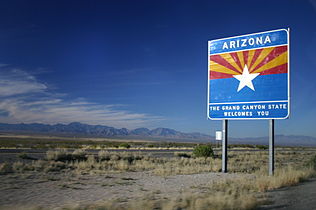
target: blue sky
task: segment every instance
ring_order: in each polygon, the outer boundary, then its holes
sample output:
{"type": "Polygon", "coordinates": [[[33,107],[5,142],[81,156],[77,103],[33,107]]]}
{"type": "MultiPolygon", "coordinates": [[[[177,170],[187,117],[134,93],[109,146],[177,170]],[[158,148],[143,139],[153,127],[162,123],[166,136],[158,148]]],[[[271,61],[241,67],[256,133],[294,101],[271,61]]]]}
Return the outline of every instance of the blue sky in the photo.
{"type": "MultiPolygon", "coordinates": [[[[265,1],[96,1],[13,1],[2,2],[0,11],[0,122],[15,123],[22,122],[61,123],[78,122],[130,128],[145,127],[151,128],[166,127],[186,132],[199,132],[214,135],[215,131],[221,128],[221,122],[207,120],[207,44],[208,40],[283,28],[290,28],[291,114],[289,120],[276,120],[276,133],[288,135],[307,135],[316,137],[315,121],[316,111],[315,81],[316,71],[316,1],[293,0],[265,1]]],[[[268,120],[251,120],[249,121],[230,121],[230,136],[266,136],[268,132],[268,120]]]]}

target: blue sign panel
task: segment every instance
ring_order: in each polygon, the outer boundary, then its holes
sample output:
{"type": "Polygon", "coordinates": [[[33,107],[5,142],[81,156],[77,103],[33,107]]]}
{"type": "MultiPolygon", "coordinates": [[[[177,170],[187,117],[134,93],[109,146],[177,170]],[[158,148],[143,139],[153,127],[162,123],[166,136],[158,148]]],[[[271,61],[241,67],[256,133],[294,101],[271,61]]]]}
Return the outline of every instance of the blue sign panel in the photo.
{"type": "Polygon", "coordinates": [[[288,118],[289,114],[289,35],[288,31],[283,29],[271,31],[228,38],[208,41],[208,69],[208,117],[211,119],[283,119],[288,118]]]}

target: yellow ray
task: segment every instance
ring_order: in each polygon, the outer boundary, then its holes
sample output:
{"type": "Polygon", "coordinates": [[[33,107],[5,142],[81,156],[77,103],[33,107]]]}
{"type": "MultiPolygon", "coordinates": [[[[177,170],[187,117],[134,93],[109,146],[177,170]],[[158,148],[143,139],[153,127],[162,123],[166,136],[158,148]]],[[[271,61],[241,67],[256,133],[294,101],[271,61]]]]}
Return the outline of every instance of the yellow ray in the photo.
{"type": "Polygon", "coordinates": [[[287,51],[285,51],[285,52],[281,54],[266,64],[262,66],[255,71],[253,72],[255,73],[259,73],[265,70],[276,67],[277,66],[287,63],[288,62],[287,58],[288,59],[287,51]]]}
{"type": "Polygon", "coordinates": [[[275,48],[273,47],[269,48],[264,48],[261,52],[259,56],[255,62],[251,67],[251,69],[249,69],[249,72],[253,71],[251,70],[254,69],[260,62],[261,64],[261,61],[265,58],[266,58],[267,55],[269,55],[269,53],[275,48]]]}
{"type": "Polygon", "coordinates": [[[237,55],[241,64],[242,69],[244,66],[245,66],[243,52],[237,52],[237,55]]]}
{"type": "Polygon", "coordinates": [[[255,50],[251,50],[249,51],[248,52],[248,60],[247,65],[249,69],[252,60],[255,53],[255,50]]]}
{"type": "Polygon", "coordinates": [[[213,61],[210,61],[210,70],[213,71],[224,73],[229,74],[237,75],[238,73],[228,68],[217,63],[213,61]]]}
{"type": "Polygon", "coordinates": [[[220,56],[223,58],[235,68],[241,73],[242,73],[242,69],[240,69],[240,68],[237,64],[232,56],[228,53],[226,54],[221,54],[220,56]]]}

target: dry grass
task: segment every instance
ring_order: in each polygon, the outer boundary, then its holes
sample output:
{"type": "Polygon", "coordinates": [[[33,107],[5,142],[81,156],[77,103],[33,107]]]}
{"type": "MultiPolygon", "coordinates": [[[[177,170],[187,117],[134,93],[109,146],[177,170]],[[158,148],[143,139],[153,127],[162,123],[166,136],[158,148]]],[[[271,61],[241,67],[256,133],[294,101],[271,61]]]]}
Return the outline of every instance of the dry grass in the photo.
{"type": "MultiPolygon", "coordinates": [[[[228,167],[230,172],[254,173],[261,170],[263,168],[268,167],[268,151],[262,151],[256,152],[248,151],[238,152],[234,151],[229,153],[228,162],[228,167]]],[[[316,152],[302,151],[304,152],[292,151],[277,151],[275,154],[275,168],[283,168],[288,166],[297,167],[301,166],[304,163],[310,160],[314,155],[315,157],[316,152]]]]}
{"type": "Polygon", "coordinates": [[[213,194],[206,194],[201,196],[195,195],[185,194],[175,198],[168,199],[158,200],[153,196],[148,196],[140,200],[135,200],[124,204],[119,200],[110,201],[97,204],[88,205],[84,207],[68,207],[68,209],[77,210],[92,210],[96,209],[113,210],[126,210],[145,209],[168,210],[197,210],[210,209],[214,210],[247,209],[254,209],[260,203],[257,198],[252,195],[246,194],[240,194],[239,196],[235,197],[232,195],[221,193],[215,193],[213,194]]]}
{"type": "Polygon", "coordinates": [[[181,158],[162,159],[155,167],[153,171],[156,175],[160,175],[165,176],[179,174],[192,174],[204,172],[219,172],[221,169],[221,161],[220,159],[208,158],[185,158],[181,157],[181,158]]]}
{"type": "Polygon", "coordinates": [[[79,173],[106,173],[132,171],[152,171],[154,174],[164,176],[180,174],[191,174],[203,172],[218,172],[221,168],[221,160],[212,158],[186,158],[182,157],[166,158],[156,158],[140,154],[141,153],[115,152],[101,151],[96,155],[88,155],[84,150],[76,150],[73,152],[69,152],[66,150],[56,150],[54,151],[48,151],[45,160],[38,160],[28,163],[20,162],[16,162],[12,165],[4,164],[0,165],[0,173],[6,174],[15,172],[20,173],[27,171],[61,172],[70,170],[79,173]]]}
{"type": "MultiPolygon", "coordinates": [[[[89,155],[83,150],[79,149],[72,152],[65,150],[60,150],[48,151],[45,160],[35,160],[30,163],[17,162],[11,165],[5,163],[0,165],[0,174],[28,171],[42,171],[46,172],[55,171],[59,172],[72,170],[78,173],[91,173],[95,172],[102,173],[116,172],[133,171],[152,171],[154,174],[164,176],[180,174],[192,174],[204,172],[217,172],[221,171],[221,164],[220,153],[214,155],[216,158],[199,158],[191,157],[190,154],[175,154],[179,157],[167,158],[157,158],[134,152],[115,152],[101,151],[96,155],[89,155]]],[[[267,168],[268,164],[268,155],[267,151],[254,152],[246,151],[241,152],[229,152],[228,165],[229,172],[246,173],[254,173],[262,171],[262,168],[267,168]]],[[[312,158],[315,152],[306,152],[287,151],[276,153],[276,169],[291,167],[296,168],[312,158]]]]}
{"type": "Polygon", "coordinates": [[[290,166],[276,170],[275,176],[260,175],[256,178],[255,183],[256,187],[259,192],[263,192],[269,190],[271,190],[287,186],[292,186],[298,184],[298,183],[308,179],[309,178],[315,176],[316,174],[314,169],[309,167],[305,168],[302,168],[298,169],[291,166],[290,166]]]}

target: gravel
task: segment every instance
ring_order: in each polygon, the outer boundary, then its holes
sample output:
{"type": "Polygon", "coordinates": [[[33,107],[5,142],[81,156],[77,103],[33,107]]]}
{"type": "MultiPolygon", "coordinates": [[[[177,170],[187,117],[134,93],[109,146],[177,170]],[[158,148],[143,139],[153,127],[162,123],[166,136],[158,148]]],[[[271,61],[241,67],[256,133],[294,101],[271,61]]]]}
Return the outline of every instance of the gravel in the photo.
{"type": "Polygon", "coordinates": [[[129,172],[100,175],[78,175],[57,173],[45,174],[38,174],[33,171],[28,174],[14,175],[1,175],[0,192],[0,206],[5,209],[10,209],[19,207],[22,208],[29,206],[40,206],[46,208],[56,209],[69,205],[71,206],[83,204],[88,204],[113,200],[119,200],[123,202],[134,199],[139,199],[153,194],[156,198],[170,198],[178,196],[182,193],[199,193],[203,192],[203,188],[212,182],[230,178],[236,178],[241,176],[237,174],[209,173],[205,173],[189,175],[177,175],[165,177],[157,176],[149,172],[129,172]]]}

